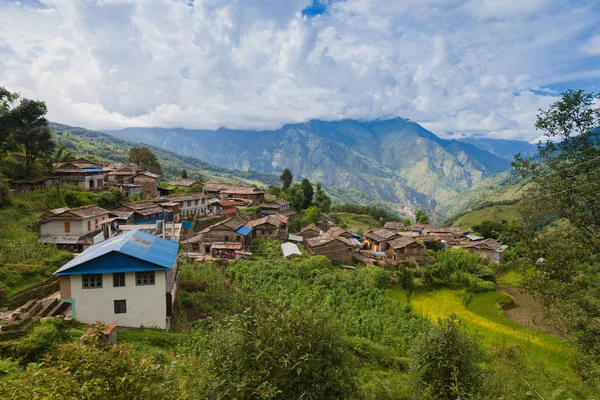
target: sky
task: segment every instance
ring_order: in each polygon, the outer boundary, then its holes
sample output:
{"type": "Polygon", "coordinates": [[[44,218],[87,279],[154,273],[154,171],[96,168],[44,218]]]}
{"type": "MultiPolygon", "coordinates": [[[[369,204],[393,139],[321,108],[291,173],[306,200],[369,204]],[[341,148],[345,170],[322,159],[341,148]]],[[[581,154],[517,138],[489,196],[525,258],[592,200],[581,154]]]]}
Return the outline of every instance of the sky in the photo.
{"type": "Polygon", "coordinates": [[[0,0],[0,86],[47,103],[49,120],[99,130],[154,126],[214,129],[223,126],[234,129],[276,129],[284,124],[313,120],[409,118],[441,136],[474,136],[534,140],[541,135],[534,127],[537,111],[555,102],[566,89],[600,92],[600,2],[596,0],[184,0],[26,0],[20,1],[0,0]]]}

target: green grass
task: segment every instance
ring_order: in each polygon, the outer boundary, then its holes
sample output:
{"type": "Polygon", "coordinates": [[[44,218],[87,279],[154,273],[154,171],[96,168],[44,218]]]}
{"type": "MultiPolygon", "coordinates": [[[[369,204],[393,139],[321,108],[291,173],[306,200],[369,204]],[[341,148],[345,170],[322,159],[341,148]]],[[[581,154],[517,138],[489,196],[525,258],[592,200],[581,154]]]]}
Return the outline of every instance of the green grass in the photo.
{"type": "Polygon", "coordinates": [[[523,277],[522,273],[518,271],[508,271],[508,272],[499,277],[498,276],[497,283],[505,285],[519,288],[523,277]]]}
{"type": "Polygon", "coordinates": [[[364,214],[357,214],[342,212],[335,212],[327,214],[337,221],[339,221],[338,225],[344,226],[348,229],[353,229],[359,230],[362,232],[368,230],[381,228],[382,224],[371,216],[364,214]]]}
{"type": "Polygon", "coordinates": [[[485,220],[498,221],[504,220],[520,222],[521,218],[520,213],[518,208],[518,204],[514,204],[510,205],[498,205],[470,212],[459,217],[452,225],[463,228],[468,228],[478,224],[485,220]]]}
{"type": "MultiPolygon", "coordinates": [[[[560,386],[577,391],[582,390],[581,381],[572,368],[570,364],[576,349],[559,338],[533,329],[527,328],[507,318],[501,310],[500,304],[508,300],[508,296],[501,292],[490,292],[475,294],[466,307],[464,300],[466,292],[462,290],[440,289],[435,291],[417,292],[412,295],[410,303],[415,312],[427,317],[433,321],[455,313],[469,332],[480,335],[484,344],[491,349],[496,349],[511,345],[515,345],[523,349],[535,377],[535,386],[548,388],[560,386]]],[[[408,302],[405,292],[401,290],[392,290],[389,295],[404,305],[408,302]]]]}

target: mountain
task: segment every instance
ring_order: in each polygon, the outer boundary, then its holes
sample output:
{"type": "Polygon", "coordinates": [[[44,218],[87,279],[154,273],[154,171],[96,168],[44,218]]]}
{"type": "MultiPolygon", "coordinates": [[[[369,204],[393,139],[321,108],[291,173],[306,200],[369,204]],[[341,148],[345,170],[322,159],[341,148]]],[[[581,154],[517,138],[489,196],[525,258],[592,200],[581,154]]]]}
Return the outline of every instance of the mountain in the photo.
{"type": "MultiPolygon", "coordinates": [[[[190,177],[197,177],[201,175],[208,179],[223,182],[265,187],[271,184],[280,184],[279,176],[275,175],[260,173],[250,170],[243,171],[210,164],[190,156],[185,156],[154,146],[149,146],[159,160],[166,178],[175,178],[180,176],[182,169],[186,169],[190,177]]],[[[104,161],[121,162],[127,161],[127,153],[129,149],[141,144],[126,140],[104,133],[56,123],[50,123],[57,146],[63,145],[78,157],[94,156],[104,161]]],[[[374,196],[347,188],[333,188],[324,186],[325,190],[335,203],[345,203],[375,206],[390,210],[395,210],[394,205],[383,201],[374,196]]]]}
{"type": "Polygon", "coordinates": [[[454,140],[444,140],[417,124],[405,119],[397,118],[389,120],[364,122],[355,120],[329,121],[315,120],[299,124],[289,124],[273,131],[249,131],[220,128],[216,130],[191,130],[179,128],[131,128],[108,132],[118,137],[161,147],[183,155],[196,157],[221,166],[270,174],[278,174],[285,168],[289,168],[296,178],[305,177],[330,187],[349,188],[375,196],[385,202],[394,204],[396,209],[405,214],[413,214],[416,208],[422,208],[434,214],[444,214],[452,198],[485,178],[510,168],[510,161],[470,144],[454,140]]]}
{"type": "Polygon", "coordinates": [[[515,154],[520,153],[522,157],[529,157],[534,155],[537,150],[536,146],[525,141],[518,140],[498,139],[490,139],[484,138],[472,137],[470,138],[457,139],[461,142],[470,144],[476,147],[508,160],[512,161],[515,154]]]}

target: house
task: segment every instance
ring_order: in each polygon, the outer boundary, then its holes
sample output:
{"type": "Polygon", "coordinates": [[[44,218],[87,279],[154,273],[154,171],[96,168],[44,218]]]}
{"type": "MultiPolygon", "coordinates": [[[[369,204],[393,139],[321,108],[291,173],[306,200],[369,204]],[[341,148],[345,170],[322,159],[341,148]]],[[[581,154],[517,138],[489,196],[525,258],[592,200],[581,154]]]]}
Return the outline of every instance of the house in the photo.
{"type": "Polygon", "coordinates": [[[134,230],[91,247],[56,271],[54,275],[59,277],[61,301],[70,303],[73,318],[84,323],[94,323],[98,321],[115,321],[119,327],[154,327],[162,329],[169,329],[176,289],[178,243],[137,230],[134,230]]]}
{"type": "Polygon", "coordinates": [[[132,183],[133,178],[136,174],[142,171],[136,166],[135,168],[125,167],[120,168],[107,171],[107,167],[105,167],[105,184],[115,184],[132,183]]]}
{"type": "Polygon", "coordinates": [[[460,228],[448,227],[428,227],[423,229],[422,233],[425,235],[432,236],[436,240],[440,240],[445,242],[451,245],[455,245],[459,243],[461,233],[460,228]]]}
{"type": "Polygon", "coordinates": [[[322,255],[332,260],[344,260],[346,261],[351,259],[356,255],[360,245],[360,243],[354,239],[348,239],[341,236],[333,237],[326,235],[321,235],[321,236],[310,238],[306,240],[306,246],[309,254],[315,256],[322,255]]]}
{"type": "Polygon", "coordinates": [[[389,230],[385,229],[379,229],[375,231],[367,231],[364,235],[365,241],[367,245],[367,248],[376,252],[386,252],[389,246],[389,242],[402,236],[397,232],[393,232],[389,230]]]}
{"type": "Polygon", "coordinates": [[[194,186],[201,186],[202,182],[198,180],[190,179],[180,179],[176,180],[170,180],[166,183],[171,186],[178,187],[183,187],[190,188],[194,186]]]}
{"type": "Polygon", "coordinates": [[[334,220],[329,216],[325,214],[322,214],[317,217],[316,224],[316,226],[325,232],[329,230],[331,228],[335,226],[336,226],[334,220]]]}
{"type": "Polygon", "coordinates": [[[410,226],[411,232],[419,233],[417,234],[422,235],[424,230],[431,227],[431,225],[427,224],[414,224],[410,226]]]}
{"type": "Polygon", "coordinates": [[[128,197],[126,198],[130,198],[133,196],[141,196],[142,192],[142,187],[141,185],[126,183],[123,183],[115,185],[128,197]]]}
{"type": "Polygon", "coordinates": [[[210,253],[213,258],[220,258],[228,260],[232,260],[237,259],[237,254],[241,252],[244,246],[242,242],[213,242],[211,248],[210,253]]]}
{"type": "Polygon", "coordinates": [[[406,227],[406,225],[402,222],[392,221],[388,221],[390,222],[386,222],[384,226],[384,229],[392,230],[396,230],[396,231],[400,230],[404,230],[406,227]]]}
{"type": "Polygon", "coordinates": [[[315,227],[314,225],[310,225],[301,229],[301,230],[298,234],[299,237],[300,235],[303,239],[304,243],[306,243],[306,240],[312,238],[320,236],[323,232],[320,228],[315,227]]]}
{"type": "Polygon", "coordinates": [[[182,242],[191,246],[191,251],[200,252],[203,254],[211,253],[211,248],[214,243],[241,243],[243,248],[250,243],[252,228],[245,226],[243,222],[234,218],[230,218],[212,225],[204,229],[194,236],[182,242]]]}
{"type": "Polygon", "coordinates": [[[47,188],[56,187],[60,186],[61,182],[59,177],[45,177],[40,179],[28,180],[14,180],[10,182],[10,187],[13,192],[13,195],[22,195],[38,190],[47,188]]]}
{"type": "Polygon", "coordinates": [[[161,181],[161,175],[153,173],[146,171],[135,174],[131,179],[131,183],[142,186],[142,191],[147,199],[153,199],[159,196],[158,186],[161,181]]]}
{"type": "Polygon", "coordinates": [[[109,211],[97,206],[88,206],[74,209],[66,208],[60,208],[47,211],[42,214],[40,218],[40,242],[46,244],[54,244],[60,249],[75,252],[80,252],[95,244],[105,240],[114,235],[117,227],[114,219],[110,218],[109,211]]]}
{"type": "Polygon", "coordinates": [[[504,251],[509,247],[507,245],[503,245],[493,239],[489,238],[484,240],[475,241],[463,247],[464,248],[481,257],[494,262],[498,263],[502,260],[504,251]]]}
{"type": "Polygon", "coordinates": [[[290,204],[287,200],[281,199],[277,199],[261,206],[260,214],[263,216],[280,214],[285,216],[292,220],[295,214],[290,208],[290,204]]]}
{"type": "Polygon", "coordinates": [[[257,188],[237,185],[211,182],[206,182],[203,186],[206,193],[224,199],[231,198],[245,200],[246,203],[250,203],[255,205],[259,205],[264,203],[265,192],[257,188]]]}
{"type": "Polygon", "coordinates": [[[108,172],[123,169],[125,169],[141,171],[141,169],[137,164],[128,162],[109,162],[104,166],[104,170],[108,172]]]}
{"type": "Polygon", "coordinates": [[[104,172],[103,167],[101,164],[82,158],[74,161],[61,163],[58,168],[54,171],[54,175],[60,178],[61,183],[73,185],[77,185],[89,191],[98,191],[104,189],[104,172]]]}
{"type": "Polygon", "coordinates": [[[220,200],[211,203],[209,207],[210,210],[213,214],[218,215],[231,216],[235,215],[237,211],[237,207],[238,203],[234,201],[228,200],[220,200]]]}
{"type": "Polygon", "coordinates": [[[348,239],[354,239],[359,235],[356,235],[342,228],[335,226],[329,229],[326,233],[328,236],[335,237],[340,236],[344,237],[348,239]]]}
{"type": "Polygon", "coordinates": [[[183,220],[189,217],[196,217],[208,214],[208,197],[202,193],[190,193],[186,194],[175,194],[157,199],[158,203],[179,203],[179,219],[183,220]]]}
{"type": "Polygon", "coordinates": [[[115,215],[116,215],[117,219],[120,224],[128,224],[126,225],[155,223],[156,221],[165,219],[165,210],[158,204],[150,200],[142,201],[126,203],[117,209],[110,212],[115,215]]]}
{"type": "Polygon", "coordinates": [[[483,237],[472,234],[468,234],[464,237],[470,242],[474,242],[479,241],[484,239],[483,237]]]}
{"type": "Polygon", "coordinates": [[[389,242],[389,248],[387,254],[388,258],[395,261],[402,260],[409,258],[420,258],[425,257],[425,245],[415,240],[408,237],[401,237],[394,239],[389,242]]]}
{"type": "Polygon", "coordinates": [[[280,245],[283,257],[286,258],[294,258],[300,256],[302,256],[302,253],[296,244],[289,242],[285,242],[280,245]]]}
{"type": "Polygon", "coordinates": [[[278,215],[271,215],[249,221],[246,225],[252,228],[254,232],[253,237],[258,238],[268,237],[271,238],[280,239],[283,241],[287,240],[288,236],[288,218],[282,215],[276,214],[278,215]]]}

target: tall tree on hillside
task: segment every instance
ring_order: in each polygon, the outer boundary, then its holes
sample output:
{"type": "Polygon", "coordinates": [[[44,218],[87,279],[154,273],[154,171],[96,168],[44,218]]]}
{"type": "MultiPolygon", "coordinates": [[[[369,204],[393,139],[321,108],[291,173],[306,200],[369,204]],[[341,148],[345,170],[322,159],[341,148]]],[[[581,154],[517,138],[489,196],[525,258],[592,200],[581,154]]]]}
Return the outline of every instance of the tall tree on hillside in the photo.
{"type": "Polygon", "coordinates": [[[300,212],[302,211],[305,202],[304,197],[304,192],[302,189],[301,185],[296,183],[289,187],[289,189],[287,192],[287,199],[290,203],[291,206],[295,211],[300,212]]]}
{"type": "Polygon", "coordinates": [[[327,212],[331,209],[331,205],[332,203],[331,199],[325,192],[322,188],[321,184],[317,182],[316,187],[315,198],[314,202],[315,206],[319,208],[322,212],[327,212]]]}
{"type": "Polygon", "coordinates": [[[517,155],[513,164],[519,174],[534,179],[521,203],[526,221],[532,225],[551,214],[569,222],[574,229],[565,228],[545,237],[536,247],[535,257],[542,257],[544,262],[532,262],[524,287],[543,301],[548,310],[552,311],[561,327],[573,333],[587,360],[581,364],[595,365],[596,371],[600,370],[600,302],[597,295],[600,291],[600,183],[600,148],[598,144],[598,132],[594,132],[600,124],[600,108],[594,102],[600,95],[570,90],[563,94],[563,98],[539,113],[535,128],[543,131],[548,140],[538,144],[538,155],[536,159],[524,159],[517,155]]]}
{"type": "Polygon", "coordinates": [[[308,179],[304,178],[301,182],[301,187],[303,191],[304,197],[304,203],[303,208],[306,209],[308,208],[312,205],[313,201],[314,190],[312,185],[308,179]]]}
{"type": "Polygon", "coordinates": [[[181,177],[182,179],[186,179],[188,178],[188,174],[186,169],[185,168],[182,170],[181,177]]]}
{"type": "Polygon", "coordinates": [[[134,147],[129,150],[128,155],[128,161],[136,164],[140,166],[140,168],[144,169],[150,172],[162,175],[162,169],[160,164],[158,160],[154,154],[149,148],[145,147],[134,147]]]}
{"type": "Polygon", "coordinates": [[[0,87],[0,151],[5,151],[6,149],[4,145],[7,141],[11,133],[13,121],[12,111],[14,107],[15,102],[18,100],[19,96],[17,93],[13,93],[9,91],[2,87],[0,87]]]}
{"type": "Polygon", "coordinates": [[[428,216],[421,210],[419,208],[416,212],[416,224],[429,224],[429,220],[428,216]]]}
{"type": "Polygon", "coordinates": [[[280,176],[280,180],[282,181],[282,190],[287,190],[290,186],[293,180],[293,176],[291,172],[288,168],[285,168],[282,172],[280,176]]]}
{"type": "Polygon", "coordinates": [[[67,150],[65,146],[61,144],[57,149],[53,156],[53,162],[56,163],[63,162],[74,161],[76,158],[74,154],[71,150],[67,150]]]}

